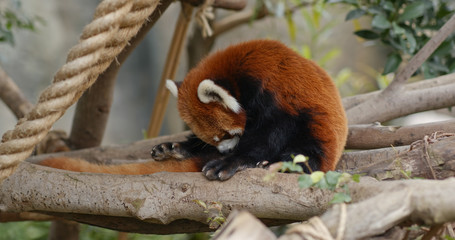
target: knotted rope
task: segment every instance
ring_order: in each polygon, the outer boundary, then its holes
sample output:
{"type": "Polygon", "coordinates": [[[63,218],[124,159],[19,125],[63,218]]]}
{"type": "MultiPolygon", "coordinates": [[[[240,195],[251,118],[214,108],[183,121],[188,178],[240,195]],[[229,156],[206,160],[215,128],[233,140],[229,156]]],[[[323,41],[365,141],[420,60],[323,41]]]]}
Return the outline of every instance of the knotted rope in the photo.
{"type": "Polygon", "coordinates": [[[345,203],[335,205],[334,209],[338,208],[340,212],[340,217],[337,230],[337,237],[335,238],[332,236],[329,230],[320,217],[314,217],[308,220],[307,222],[300,224],[294,226],[287,231],[285,235],[279,238],[280,240],[301,239],[324,240],[340,240],[344,239],[345,230],[346,226],[347,218],[347,207],[345,203]]]}
{"type": "Polygon", "coordinates": [[[70,50],[66,62],[55,75],[53,83],[42,92],[36,105],[24,118],[20,119],[14,129],[5,133],[0,144],[0,182],[11,174],[17,165],[31,154],[34,148],[46,135],[52,126],[64,113],[68,108],[78,100],[85,90],[89,88],[96,80],[98,76],[109,66],[126,45],[131,38],[135,36],[143,24],[159,4],[159,0],[104,0],[97,6],[93,21],[84,28],[79,43],[70,50]]]}
{"type": "Polygon", "coordinates": [[[209,20],[211,20],[215,19],[215,17],[213,5],[215,1],[216,0],[205,0],[203,4],[198,10],[196,13],[196,20],[199,25],[200,26],[202,31],[202,35],[204,38],[213,36],[213,31],[210,25],[209,20]]]}

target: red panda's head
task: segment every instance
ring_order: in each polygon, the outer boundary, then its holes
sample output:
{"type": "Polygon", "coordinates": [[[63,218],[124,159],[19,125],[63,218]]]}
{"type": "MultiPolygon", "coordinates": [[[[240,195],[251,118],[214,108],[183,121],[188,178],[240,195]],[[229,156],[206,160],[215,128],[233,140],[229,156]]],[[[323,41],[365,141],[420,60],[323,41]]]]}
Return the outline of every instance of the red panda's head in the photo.
{"type": "Polygon", "coordinates": [[[227,91],[210,79],[206,79],[201,81],[185,81],[178,85],[174,81],[168,80],[166,86],[174,96],[178,98],[178,107],[180,115],[196,136],[205,142],[211,145],[216,146],[219,151],[223,153],[231,151],[237,145],[240,138],[244,131],[246,120],[246,115],[239,102],[227,91]]]}

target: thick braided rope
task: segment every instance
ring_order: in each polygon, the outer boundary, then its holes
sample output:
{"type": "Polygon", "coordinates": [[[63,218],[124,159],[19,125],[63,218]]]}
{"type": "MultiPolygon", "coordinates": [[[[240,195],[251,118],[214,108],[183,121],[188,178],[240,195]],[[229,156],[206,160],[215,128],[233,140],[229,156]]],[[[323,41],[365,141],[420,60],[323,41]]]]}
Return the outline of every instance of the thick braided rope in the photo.
{"type": "Polygon", "coordinates": [[[52,126],[64,113],[67,109],[79,99],[83,92],[95,82],[98,76],[107,68],[126,45],[130,39],[136,35],[142,25],[153,12],[159,3],[159,0],[104,0],[97,8],[92,22],[85,27],[78,44],[71,49],[68,55],[66,64],[55,74],[53,83],[42,92],[36,105],[24,118],[20,119],[14,129],[5,133],[0,144],[0,181],[9,176],[17,164],[26,159],[32,152],[34,148],[46,135],[52,126]]]}

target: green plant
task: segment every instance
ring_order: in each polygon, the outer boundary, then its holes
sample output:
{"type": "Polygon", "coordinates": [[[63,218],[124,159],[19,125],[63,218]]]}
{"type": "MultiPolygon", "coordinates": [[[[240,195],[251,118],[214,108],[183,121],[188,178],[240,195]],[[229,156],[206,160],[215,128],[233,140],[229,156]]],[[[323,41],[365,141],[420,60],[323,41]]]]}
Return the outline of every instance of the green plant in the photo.
{"type": "Polygon", "coordinates": [[[14,33],[15,30],[23,30],[36,31],[36,22],[44,23],[43,19],[37,16],[33,17],[29,17],[22,13],[21,9],[21,5],[20,1],[15,1],[15,7],[12,9],[0,9],[0,43],[7,43],[13,46],[15,42],[14,33]]]}
{"type": "Polygon", "coordinates": [[[347,184],[348,182],[353,181],[358,182],[361,175],[351,175],[347,173],[342,173],[333,171],[329,171],[325,173],[320,171],[316,171],[310,174],[304,174],[299,177],[298,182],[300,187],[303,188],[315,187],[321,189],[327,189],[335,192],[335,193],[330,203],[334,204],[335,203],[350,202],[351,198],[349,188],[347,184]]]}
{"type": "Polygon", "coordinates": [[[350,181],[359,182],[360,178],[359,174],[352,175],[347,173],[342,173],[334,171],[329,171],[325,173],[321,171],[313,171],[308,163],[308,157],[307,157],[300,154],[292,157],[294,161],[274,163],[269,168],[270,173],[264,177],[264,181],[271,181],[275,176],[276,172],[288,172],[301,173],[298,179],[299,188],[308,188],[313,187],[321,189],[327,189],[335,193],[330,203],[350,202],[351,198],[348,185],[347,185],[350,181]],[[310,174],[305,174],[301,164],[304,164],[310,172],[310,174]]]}
{"type": "MultiPolygon", "coordinates": [[[[431,37],[451,16],[454,12],[455,5],[449,0],[398,0],[394,1],[390,0],[327,0],[328,3],[341,3],[350,5],[354,8],[346,15],[346,20],[354,20],[365,16],[369,16],[371,27],[362,29],[355,32],[356,35],[367,40],[379,40],[385,45],[389,47],[391,51],[384,66],[383,75],[393,72],[397,69],[401,62],[409,60],[412,56],[416,54],[431,37]]],[[[451,34],[422,66],[419,71],[427,78],[443,75],[455,71],[455,34],[451,34]]]]}

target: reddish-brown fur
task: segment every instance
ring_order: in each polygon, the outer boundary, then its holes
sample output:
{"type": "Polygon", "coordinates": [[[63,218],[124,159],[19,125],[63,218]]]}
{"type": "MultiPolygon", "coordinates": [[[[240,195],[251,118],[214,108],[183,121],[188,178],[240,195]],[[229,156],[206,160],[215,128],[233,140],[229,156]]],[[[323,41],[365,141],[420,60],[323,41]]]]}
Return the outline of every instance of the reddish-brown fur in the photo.
{"type": "Polygon", "coordinates": [[[202,168],[203,164],[199,158],[193,158],[182,160],[149,161],[144,163],[135,163],[115,165],[103,165],[95,164],[79,159],[63,157],[59,157],[57,158],[51,158],[41,161],[40,165],[48,166],[54,168],[68,170],[78,172],[106,173],[113,174],[137,175],[152,174],[158,172],[200,172],[202,168]]]}
{"type": "MultiPolygon", "coordinates": [[[[237,114],[216,103],[203,104],[197,97],[197,89],[201,80],[232,77],[228,79],[235,86],[235,72],[250,73],[261,81],[263,88],[275,94],[276,101],[283,110],[293,115],[297,115],[300,109],[310,108],[331,113],[330,115],[320,114],[315,114],[313,126],[315,137],[323,141],[326,157],[321,164],[321,171],[334,170],[344,148],[347,135],[347,122],[338,91],[327,73],[312,61],[304,59],[295,52],[277,41],[263,40],[255,40],[229,47],[206,58],[194,69],[189,73],[179,89],[179,109],[182,119],[186,122],[199,138],[214,145],[212,138],[220,128],[227,130],[235,128],[244,128],[246,114],[237,114]],[[258,48],[267,49],[268,51],[257,52],[252,50],[258,48]],[[295,80],[303,77],[304,81],[297,84],[295,80]],[[197,126],[201,123],[207,123],[202,126],[197,126]],[[238,56],[247,56],[242,59],[238,56]],[[303,84],[306,89],[301,89],[303,84]],[[293,66],[287,69],[286,66],[293,66]]],[[[237,97],[241,94],[236,90],[237,97]]]]}

